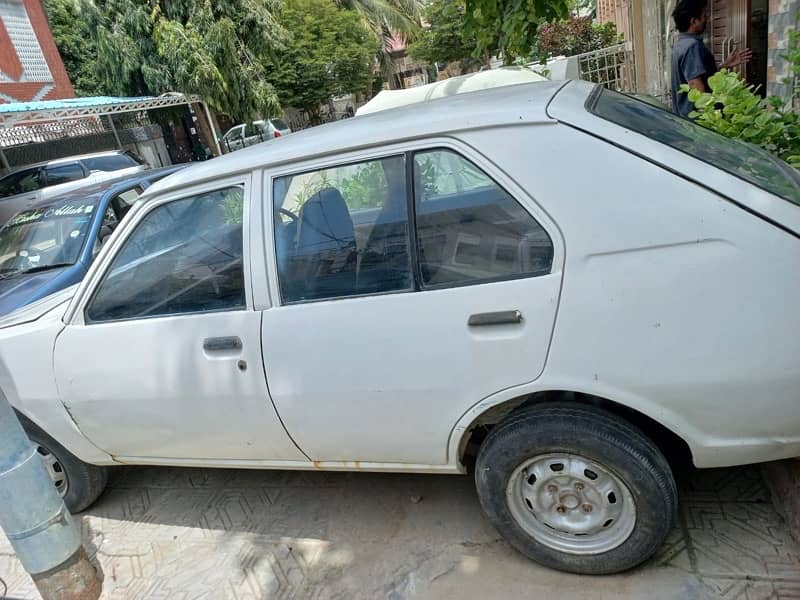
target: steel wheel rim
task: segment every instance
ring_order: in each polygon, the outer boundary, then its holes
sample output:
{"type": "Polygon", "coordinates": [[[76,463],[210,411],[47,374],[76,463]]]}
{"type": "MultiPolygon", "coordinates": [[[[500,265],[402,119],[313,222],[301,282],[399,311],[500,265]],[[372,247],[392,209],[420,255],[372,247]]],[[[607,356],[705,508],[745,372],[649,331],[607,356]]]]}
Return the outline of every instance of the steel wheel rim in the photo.
{"type": "Polygon", "coordinates": [[[47,471],[55,486],[57,491],[62,498],[67,494],[68,488],[68,479],[65,470],[54,454],[53,454],[46,448],[38,444],[36,449],[47,471]]]}
{"type": "Polygon", "coordinates": [[[524,531],[538,542],[554,550],[574,555],[601,554],[617,548],[629,538],[636,524],[636,505],[629,488],[610,469],[579,455],[566,453],[555,453],[536,456],[521,463],[510,476],[506,491],[506,500],[514,520],[524,531]]]}

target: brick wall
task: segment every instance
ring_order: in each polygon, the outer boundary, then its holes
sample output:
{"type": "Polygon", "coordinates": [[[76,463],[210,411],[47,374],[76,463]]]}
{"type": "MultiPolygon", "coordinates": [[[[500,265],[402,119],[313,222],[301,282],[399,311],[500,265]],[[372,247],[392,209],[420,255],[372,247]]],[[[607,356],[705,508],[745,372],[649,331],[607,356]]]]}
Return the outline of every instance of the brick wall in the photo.
{"type": "Polygon", "coordinates": [[[4,74],[0,79],[0,103],[8,102],[50,99],[71,98],[75,96],[74,91],[50,30],[46,15],[40,0],[0,0],[0,70],[4,74]]]}
{"type": "Polygon", "coordinates": [[[791,95],[791,86],[784,83],[784,79],[789,75],[787,62],[783,57],[786,51],[786,44],[788,40],[787,32],[797,27],[798,8],[800,8],[800,0],[769,0],[769,9],[767,90],[768,94],[781,96],[787,98],[791,95]]]}

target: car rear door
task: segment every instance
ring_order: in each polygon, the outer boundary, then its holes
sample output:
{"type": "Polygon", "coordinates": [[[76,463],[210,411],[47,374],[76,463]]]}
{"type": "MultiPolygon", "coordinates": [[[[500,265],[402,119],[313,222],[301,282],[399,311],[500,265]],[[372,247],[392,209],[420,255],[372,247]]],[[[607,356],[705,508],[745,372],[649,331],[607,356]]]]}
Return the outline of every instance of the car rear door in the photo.
{"type": "Polygon", "coordinates": [[[273,400],[289,433],[312,460],[413,464],[433,467],[447,463],[447,443],[453,426],[468,408],[501,390],[535,380],[543,370],[558,304],[563,251],[557,230],[536,204],[485,158],[450,141],[431,148],[402,149],[381,157],[349,156],[321,165],[304,164],[265,176],[264,190],[271,190],[273,211],[272,289],[279,292],[263,319],[262,338],[266,371],[273,400]]]}

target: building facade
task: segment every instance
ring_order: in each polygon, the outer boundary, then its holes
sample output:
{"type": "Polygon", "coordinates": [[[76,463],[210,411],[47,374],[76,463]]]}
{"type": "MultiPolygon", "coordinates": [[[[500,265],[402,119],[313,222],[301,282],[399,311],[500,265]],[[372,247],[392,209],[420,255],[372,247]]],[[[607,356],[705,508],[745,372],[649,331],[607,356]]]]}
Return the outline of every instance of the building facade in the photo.
{"type": "MultiPolygon", "coordinates": [[[[798,27],[797,19],[800,0],[709,0],[709,18],[706,33],[706,43],[720,64],[736,48],[749,48],[753,49],[753,59],[749,65],[740,68],[740,73],[751,83],[759,87],[762,93],[790,98],[794,89],[794,82],[789,81],[789,63],[785,56],[790,32],[798,27]]],[[[676,31],[671,16],[676,0],[598,0],[598,19],[602,22],[614,22],[619,30],[634,47],[636,70],[636,89],[666,101],[670,94],[671,50],[676,31]]]]}
{"type": "Polygon", "coordinates": [[[0,103],[21,102],[36,100],[73,98],[75,94],[51,33],[43,6],[40,0],[0,0],[0,103]]]}

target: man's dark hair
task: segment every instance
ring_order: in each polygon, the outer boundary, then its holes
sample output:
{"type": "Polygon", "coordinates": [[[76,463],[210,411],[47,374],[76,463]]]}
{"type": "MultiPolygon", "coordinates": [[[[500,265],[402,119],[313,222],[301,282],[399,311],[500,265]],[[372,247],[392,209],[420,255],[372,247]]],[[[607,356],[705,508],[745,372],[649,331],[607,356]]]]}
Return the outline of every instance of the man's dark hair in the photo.
{"type": "Polygon", "coordinates": [[[707,6],[707,0],[678,0],[677,4],[672,14],[676,26],[679,32],[683,33],[689,30],[692,18],[700,18],[707,6]]]}

